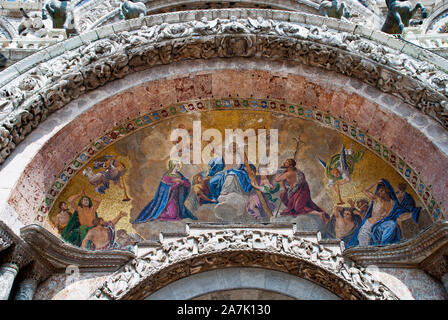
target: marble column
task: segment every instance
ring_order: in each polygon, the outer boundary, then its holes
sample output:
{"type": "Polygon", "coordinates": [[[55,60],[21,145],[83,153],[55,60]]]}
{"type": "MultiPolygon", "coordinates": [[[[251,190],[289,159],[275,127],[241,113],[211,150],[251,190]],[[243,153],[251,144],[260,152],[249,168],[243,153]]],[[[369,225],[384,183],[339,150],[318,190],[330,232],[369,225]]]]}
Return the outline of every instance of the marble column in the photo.
{"type": "Polygon", "coordinates": [[[38,279],[29,278],[27,279],[23,279],[18,285],[17,291],[14,299],[17,300],[33,300],[34,294],[37,288],[38,283],[38,279]]]}
{"type": "Polygon", "coordinates": [[[0,268],[0,300],[8,300],[10,295],[11,290],[15,279],[20,269],[26,265],[31,261],[31,257],[26,249],[20,245],[15,245],[14,247],[9,249],[5,257],[4,261],[6,261],[0,268]]]}
{"type": "Polygon", "coordinates": [[[8,300],[12,286],[13,286],[14,280],[19,270],[19,268],[16,264],[12,263],[6,263],[1,266],[0,267],[0,300],[8,300]]]}
{"type": "Polygon", "coordinates": [[[34,261],[22,270],[20,275],[16,280],[16,286],[17,290],[14,299],[17,300],[33,300],[34,295],[39,284],[43,280],[49,276],[48,272],[46,268],[38,262],[34,261]]]}
{"type": "Polygon", "coordinates": [[[445,289],[448,294],[448,273],[446,273],[441,277],[441,281],[444,286],[445,289]]]}

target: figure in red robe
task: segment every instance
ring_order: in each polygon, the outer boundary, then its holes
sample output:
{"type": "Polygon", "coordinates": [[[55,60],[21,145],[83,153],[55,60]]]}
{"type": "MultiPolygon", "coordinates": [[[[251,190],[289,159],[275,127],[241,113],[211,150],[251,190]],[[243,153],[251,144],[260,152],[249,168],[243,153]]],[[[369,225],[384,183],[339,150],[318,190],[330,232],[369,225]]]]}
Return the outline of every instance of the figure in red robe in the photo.
{"type": "Polygon", "coordinates": [[[308,184],[305,178],[305,174],[296,168],[296,161],[293,159],[286,159],[280,168],[287,169],[274,179],[277,182],[282,182],[285,191],[280,196],[282,201],[287,208],[281,212],[281,215],[286,216],[295,216],[302,215],[314,212],[320,213],[323,221],[326,222],[329,220],[329,215],[312,201],[308,184]]]}

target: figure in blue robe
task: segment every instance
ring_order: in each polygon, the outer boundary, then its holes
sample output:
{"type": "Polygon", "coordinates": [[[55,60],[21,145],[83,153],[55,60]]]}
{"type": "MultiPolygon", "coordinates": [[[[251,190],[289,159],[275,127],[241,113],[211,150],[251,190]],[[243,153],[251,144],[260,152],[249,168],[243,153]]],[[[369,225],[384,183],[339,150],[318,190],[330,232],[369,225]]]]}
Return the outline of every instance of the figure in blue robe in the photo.
{"type": "MultiPolygon", "coordinates": [[[[224,159],[222,158],[214,158],[210,160],[209,165],[210,169],[208,175],[212,177],[209,181],[209,188],[210,192],[209,197],[212,199],[217,200],[220,195],[225,181],[228,175],[232,175],[236,176],[243,192],[249,192],[252,188],[252,186],[248,175],[244,167],[244,164],[242,164],[236,169],[230,169],[223,171],[225,167],[224,159]]],[[[251,165],[254,169],[255,171],[255,166],[251,165]]]]}
{"type": "Polygon", "coordinates": [[[180,163],[171,159],[168,163],[168,171],[162,178],[154,197],[143,209],[133,223],[141,223],[158,219],[159,220],[180,220],[188,218],[194,220],[198,220],[185,205],[185,201],[189,194],[191,185],[188,179],[186,178],[179,172],[180,163]]]}
{"type": "Polygon", "coordinates": [[[404,196],[400,203],[399,201],[400,206],[401,206],[408,209],[408,212],[411,212],[413,220],[417,223],[421,209],[420,207],[416,207],[416,205],[415,201],[411,195],[409,193],[405,192],[404,191],[404,196]]]}
{"type": "MultiPolygon", "coordinates": [[[[395,243],[400,241],[401,233],[397,223],[398,217],[410,211],[414,220],[417,224],[418,215],[421,209],[411,205],[409,199],[405,200],[405,199],[400,203],[392,186],[387,180],[382,179],[380,184],[377,185],[375,195],[378,195],[378,191],[381,187],[385,187],[390,198],[393,202],[393,206],[389,214],[385,217],[379,220],[373,224],[370,233],[369,245],[386,245],[395,243]]],[[[359,232],[368,219],[372,216],[373,205],[375,200],[372,200],[368,210],[361,223],[351,238],[346,244],[347,248],[359,245],[359,241],[358,238],[359,232]]]]}

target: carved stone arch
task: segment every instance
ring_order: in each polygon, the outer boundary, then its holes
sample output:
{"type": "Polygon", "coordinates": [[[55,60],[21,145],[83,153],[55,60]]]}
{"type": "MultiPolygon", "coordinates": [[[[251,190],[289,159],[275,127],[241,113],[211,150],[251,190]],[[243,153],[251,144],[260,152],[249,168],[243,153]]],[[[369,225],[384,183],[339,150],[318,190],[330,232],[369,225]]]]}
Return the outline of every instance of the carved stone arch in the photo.
{"type": "MultiPolygon", "coordinates": [[[[194,31],[187,16],[187,23],[170,23],[161,30],[155,17],[148,17],[148,29],[139,18],[133,21],[136,25],[127,23],[115,25],[119,33],[112,27],[75,37],[42,51],[18,63],[0,78],[1,85],[12,92],[5,102],[2,122],[6,130],[2,134],[2,159],[6,158],[17,144],[50,113],[60,108],[83,93],[138,70],[164,64],[193,59],[227,58],[236,57],[268,58],[273,61],[290,61],[318,67],[358,79],[394,95],[427,114],[446,127],[448,122],[445,110],[445,87],[444,64],[436,56],[426,51],[419,52],[414,49],[410,50],[424,61],[417,62],[413,57],[405,55],[406,45],[401,48],[402,54],[396,59],[386,60],[382,57],[387,51],[391,56],[400,54],[392,49],[384,51],[380,44],[385,40],[383,35],[374,41],[366,39],[362,40],[361,34],[370,31],[337,22],[338,27],[358,29],[362,32],[337,32],[322,30],[315,26],[306,27],[279,20],[266,21],[267,25],[257,27],[248,19],[243,19],[234,30],[233,21],[221,19],[219,25],[200,25],[195,26],[201,31],[194,31]],[[423,73],[434,68],[441,70],[417,77],[413,73],[418,65],[423,73]],[[57,57],[50,66],[45,63],[52,59],[48,57],[57,57]],[[151,40],[142,43],[145,33],[151,40]],[[88,40],[86,44],[79,44],[82,39],[88,40]],[[32,122],[30,111],[36,114],[32,122]],[[135,41],[128,43],[133,36],[137,37],[135,41]],[[73,59],[80,54],[83,59],[73,59]],[[78,49],[69,51],[66,47],[78,49]],[[437,65],[429,65],[430,60],[437,65]],[[60,69],[55,71],[53,65],[60,69]]],[[[225,16],[230,17],[256,13],[271,18],[273,13],[263,10],[225,10],[225,16]]],[[[282,12],[283,18],[305,22],[307,18],[304,14],[282,12]]],[[[158,16],[162,20],[180,19],[179,13],[158,16]]],[[[319,23],[334,24],[334,20],[313,16],[319,23]]],[[[400,43],[386,37],[393,47],[399,47],[400,43]]],[[[202,12],[206,17],[211,12],[202,12]]],[[[375,31],[369,37],[374,38],[375,31]]]]}
{"type": "Polygon", "coordinates": [[[423,34],[430,33],[439,33],[441,28],[446,27],[447,21],[446,22],[446,18],[448,11],[448,3],[445,1],[441,1],[434,9],[431,14],[428,18],[424,20],[422,28],[422,32],[423,34]]]}
{"type": "Polygon", "coordinates": [[[0,37],[4,37],[9,40],[10,39],[16,38],[18,35],[17,29],[15,27],[9,20],[4,17],[0,17],[0,37]]]}
{"type": "Polygon", "coordinates": [[[159,289],[175,281],[191,275],[211,270],[235,267],[252,267],[280,271],[311,281],[333,293],[343,299],[351,300],[380,299],[399,299],[396,295],[382,283],[372,277],[366,269],[344,259],[338,251],[326,248],[320,244],[304,239],[297,235],[287,235],[279,233],[247,229],[233,230],[224,230],[191,235],[179,239],[163,241],[160,248],[152,248],[148,254],[135,259],[110,276],[93,295],[92,299],[142,299],[159,289]]]}
{"type": "MultiPolygon", "coordinates": [[[[173,0],[169,1],[161,0],[156,1],[146,2],[147,10],[147,15],[152,15],[173,12],[184,11],[188,8],[189,11],[193,10],[228,9],[234,8],[245,9],[258,9],[283,10],[313,14],[319,15],[319,5],[310,1],[304,0],[263,1],[243,0],[232,2],[227,2],[220,0],[173,0]]],[[[79,29],[82,32],[92,30],[118,21],[119,9],[119,2],[109,1],[91,1],[84,5],[75,9],[75,14],[77,18],[79,29]]],[[[363,5],[356,0],[346,0],[345,3],[351,14],[350,21],[363,24],[373,28],[378,27],[380,22],[379,13],[378,9],[375,4],[371,4],[367,7],[363,5]]]]}
{"type": "MultiPolygon", "coordinates": [[[[9,101],[16,107],[3,118],[2,137],[2,153],[4,160],[18,143],[51,113],[73,102],[77,106],[85,103],[83,95],[91,91],[93,96],[97,95],[94,90],[109,83],[106,93],[114,92],[114,80],[132,81],[139,70],[153,71],[166,65],[168,70],[177,63],[196,64],[206,67],[208,62],[240,58],[239,63],[247,65],[264,59],[270,63],[277,63],[279,70],[290,65],[296,65],[300,68],[311,68],[310,76],[316,75],[318,70],[328,75],[338,75],[348,83],[347,78],[370,95],[382,95],[381,102],[399,113],[401,134],[411,129],[415,131],[427,149],[424,155],[419,158],[421,172],[428,166],[427,157],[434,156],[434,161],[429,161],[432,166],[446,168],[446,130],[433,122],[447,123],[443,109],[445,82],[435,82],[421,74],[417,77],[410,76],[410,62],[424,68],[428,67],[434,68],[436,76],[443,77],[445,65],[435,60],[429,65],[430,53],[420,49],[415,52],[421,59],[417,60],[409,54],[402,42],[352,24],[301,14],[284,12],[273,21],[271,12],[260,10],[222,10],[220,24],[211,28],[209,36],[200,36],[196,34],[174,35],[170,31],[196,20],[176,13],[138,19],[108,27],[73,38],[21,61],[0,78],[3,88],[23,94],[9,101]],[[248,16],[258,13],[271,25],[264,31],[257,30],[246,18],[238,20],[239,26],[235,30],[228,16],[248,16]],[[382,50],[380,43],[388,42],[387,52],[398,55],[399,51],[391,48],[402,46],[399,65],[396,60],[379,59],[374,50],[382,50]],[[139,38],[153,31],[149,41],[139,42],[139,38]],[[422,122],[411,125],[414,111],[422,122]],[[326,23],[334,29],[326,30],[314,25],[326,23]],[[165,30],[157,27],[161,21],[166,21],[165,30]],[[340,34],[346,36],[346,42],[341,42],[340,34]],[[421,109],[429,114],[422,119],[421,109]],[[398,86],[404,83],[407,87],[401,90],[398,86]],[[302,24],[287,22],[289,18],[302,24]],[[299,55],[300,50],[306,50],[306,54],[299,55]],[[437,139],[431,141],[435,132],[437,139]],[[235,45],[241,42],[248,46],[235,45]]],[[[25,173],[21,172],[8,201],[11,217],[21,215],[25,224],[33,223],[33,215],[40,207],[44,192],[49,190],[59,172],[88,144],[84,141],[70,154],[59,152],[65,156],[57,164],[51,161],[52,169],[45,160],[45,170],[36,180],[30,172],[41,172],[44,150],[52,147],[47,144],[42,148],[25,173]],[[34,198],[25,198],[26,191],[22,188],[33,188],[34,198]]],[[[437,199],[443,210],[448,204],[448,200],[444,199],[444,182],[433,172],[429,172],[424,181],[438,191],[437,199]]],[[[344,111],[349,117],[352,110],[344,105],[344,111]]],[[[230,68],[239,69],[239,65],[235,64],[230,68]]],[[[393,134],[388,141],[394,143],[393,134]]],[[[54,138],[61,137],[62,131],[54,138]]],[[[84,115],[77,120],[83,121],[84,115]]],[[[96,139],[98,135],[88,139],[96,139]]]]}
{"type": "MultiPolygon", "coordinates": [[[[266,0],[262,1],[244,0],[234,1],[231,6],[228,1],[216,0],[172,0],[168,1],[164,0],[158,0],[154,1],[146,1],[147,15],[151,15],[177,11],[185,11],[188,5],[188,10],[215,9],[220,8],[220,3],[222,8],[253,8],[264,9],[285,10],[302,12],[314,14],[318,14],[318,10],[319,6],[311,1],[303,0],[286,0],[278,1],[266,0]],[[215,4],[216,8],[213,7],[215,4]]],[[[120,2],[109,0],[93,0],[75,9],[75,13],[81,31],[88,31],[116,21],[119,13],[119,8],[120,2]]]]}

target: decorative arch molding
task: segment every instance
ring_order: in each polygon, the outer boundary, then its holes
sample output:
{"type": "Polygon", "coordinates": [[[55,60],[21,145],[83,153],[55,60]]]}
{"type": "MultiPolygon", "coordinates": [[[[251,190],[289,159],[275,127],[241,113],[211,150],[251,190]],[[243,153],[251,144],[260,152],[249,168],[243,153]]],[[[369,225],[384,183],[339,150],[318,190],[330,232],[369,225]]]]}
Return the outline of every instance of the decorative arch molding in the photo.
{"type": "Polygon", "coordinates": [[[422,28],[422,33],[431,33],[436,32],[438,33],[440,28],[445,27],[443,26],[447,24],[446,18],[448,11],[448,2],[444,1],[441,1],[438,6],[434,9],[430,16],[424,21],[422,28]]]}
{"type": "Polygon", "coordinates": [[[180,13],[167,14],[126,21],[89,32],[42,50],[0,73],[0,81],[4,95],[0,131],[0,163],[4,161],[19,142],[50,114],[84,93],[136,71],[158,65],[194,59],[228,58],[232,57],[265,58],[274,61],[290,61],[318,67],[328,71],[334,71],[362,81],[407,102],[423,113],[427,114],[446,128],[448,124],[446,109],[446,85],[448,81],[446,60],[430,52],[392,38],[382,33],[334,19],[298,13],[263,10],[210,10],[206,12],[197,11],[197,16],[220,19],[203,23],[180,13]],[[266,19],[259,23],[245,17],[258,16],[266,19]],[[338,31],[322,29],[315,24],[328,26],[338,31]],[[240,21],[232,21],[229,16],[241,17],[240,21]]]}
{"type": "Polygon", "coordinates": [[[12,39],[18,36],[18,34],[17,30],[13,24],[7,19],[4,17],[0,17],[0,35],[5,37],[7,39],[12,39]]]}
{"type": "Polygon", "coordinates": [[[147,254],[131,261],[118,271],[111,275],[93,295],[91,299],[141,299],[161,288],[175,281],[188,276],[215,269],[220,269],[232,267],[255,267],[284,272],[311,281],[333,293],[343,299],[351,300],[356,299],[399,299],[396,295],[382,283],[378,281],[365,269],[345,260],[339,252],[328,249],[323,246],[295,235],[289,235],[262,230],[246,229],[239,229],[211,231],[187,236],[179,239],[163,241],[160,248],[151,248],[147,254]]]}
{"type": "MultiPolygon", "coordinates": [[[[190,10],[229,9],[235,8],[246,9],[250,8],[257,9],[283,10],[315,14],[319,15],[319,5],[314,2],[306,0],[284,0],[278,1],[267,0],[263,1],[245,0],[232,1],[212,0],[158,0],[154,1],[146,1],[147,11],[147,15],[151,15],[163,13],[190,10]]],[[[76,10],[76,14],[79,28],[81,32],[92,30],[98,27],[118,21],[119,7],[120,3],[108,0],[102,1],[91,1],[76,10]]],[[[380,19],[378,15],[378,9],[374,3],[369,4],[367,8],[356,0],[346,0],[345,4],[351,12],[351,22],[367,23],[372,27],[380,27],[380,19]]]]}
{"type": "MultiPolygon", "coordinates": [[[[444,198],[446,182],[437,173],[447,167],[446,162],[446,131],[438,125],[428,116],[424,116],[419,112],[402,102],[403,97],[400,92],[390,92],[395,87],[390,84],[389,93],[377,93],[380,88],[376,88],[365,79],[368,83],[362,83],[356,80],[360,76],[368,77],[371,73],[358,73],[366,64],[373,60],[352,52],[350,57],[361,63],[355,73],[341,74],[340,68],[335,66],[333,71],[327,63],[324,67],[315,61],[313,52],[317,53],[321,49],[328,50],[328,46],[319,41],[328,41],[330,35],[337,36],[338,34],[316,28],[313,37],[318,33],[322,36],[321,40],[314,37],[308,41],[300,42],[298,36],[293,35],[274,38],[273,42],[266,42],[262,39],[252,52],[230,50],[231,46],[225,50],[221,45],[227,41],[236,40],[255,39],[250,37],[234,35],[223,36],[218,44],[219,54],[214,50],[216,42],[207,42],[212,46],[211,52],[220,58],[216,59],[203,53],[192,52],[187,49],[200,44],[200,38],[211,40],[207,37],[201,37],[190,36],[186,38],[180,38],[178,43],[168,39],[163,41],[162,33],[152,36],[151,41],[143,43],[138,42],[139,37],[145,32],[158,29],[142,29],[141,20],[136,19],[98,30],[94,37],[101,36],[105,39],[83,45],[75,51],[66,51],[72,45],[79,44],[83,36],[70,39],[64,43],[65,47],[55,46],[50,52],[58,58],[46,61],[47,48],[43,50],[31,60],[26,59],[15,66],[23,71],[21,75],[2,72],[3,88],[19,94],[11,96],[10,103],[18,103],[16,109],[12,111],[3,118],[2,134],[1,139],[3,148],[2,152],[4,160],[19,142],[50,114],[72,101],[77,108],[84,103],[85,94],[92,90],[92,96],[98,96],[93,90],[108,83],[112,85],[106,92],[109,96],[116,92],[113,81],[123,77],[123,82],[136,80],[138,76],[138,70],[159,70],[165,65],[168,71],[177,64],[204,66],[208,70],[217,69],[209,65],[221,61],[230,61],[230,58],[240,60],[237,64],[230,64],[230,69],[250,69],[258,60],[267,66],[277,63],[281,71],[275,80],[279,83],[283,81],[281,72],[287,72],[287,66],[292,66],[310,74],[313,84],[304,83],[304,100],[309,98],[308,93],[313,92],[314,98],[310,98],[308,106],[313,106],[325,103],[330,103],[329,108],[335,108],[338,103],[340,108],[334,114],[347,119],[350,122],[356,120],[359,127],[364,126],[371,120],[378,118],[381,126],[375,126],[376,134],[372,132],[373,126],[368,133],[377,139],[383,138],[386,146],[396,148],[403,148],[402,142],[395,141],[396,134],[400,134],[413,132],[414,136],[406,141],[413,143],[419,143],[425,150],[412,165],[417,172],[421,172],[425,185],[434,188],[434,197],[438,200],[443,212],[448,206],[448,199],[444,198]],[[370,118],[353,118],[359,111],[359,106],[345,103],[346,98],[342,98],[337,94],[334,102],[317,99],[318,73],[324,79],[329,79],[330,74],[333,80],[339,78],[344,80],[334,80],[342,87],[351,77],[356,89],[350,88],[354,93],[361,88],[368,93],[364,96],[369,100],[374,100],[373,97],[381,98],[380,112],[374,111],[376,103],[371,103],[366,109],[370,110],[370,118]],[[293,54],[298,44],[305,46],[310,50],[306,58],[285,60],[280,58],[288,57],[287,52],[293,54]],[[266,53],[254,54],[262,45],[271,43],[274,48],[281,47],[280,52],[273,54],[270,48],[266,53]],[[126,29],[136,29],[131,33],[124,32],[119,35],[121,39],[111,36],[114,40],[105,38],[118,27],[126,29]],[[284,42],[291,38],[295,43],[291,50],[284,52],[284,42]],[[400,126],[385,125],[391,115],[399,120],[400,126]],[[151,61],[141,63],[142,59],[146,59],[147,54],[157,52],[151,61]],[[179,52],[184,52],[190,54],[185,57],[179,56],[179,52]],[[11,79],[11,86],[4,84],[7,79],[11,79]],[[133,44],[125,42],[132,39],[136,40],[133,44]],[[164,55],[162,50],[168,50],[168,56],[164,55]],[[384,136],[386,132],[392,133],[388,137],[384,136]],[[57,48],[66,53],[57,52],[57,48]],[[179,47],[187,51],[178,51],[179,47]],[[157,46],[159,40],[163,45],[157,46]],[[75,53],[80,53],[77,59],[75,53]],[[307,61],[308,67],[303,63],[307,61]],[[132,26],[131,22],[138,25],[132,26]],[[416,114],[415,120],[412,113],[416,114]],[[125,41],[124,45],[119,41],[125,41]],[[25,89],[19,89],[18,85],[25,89]],[[16,96],[17,100],[11,99],[16,96]]],[[[38,209],[44,192],[50,189],[56,175],[64,169],[64,161],[68,162],[81,152],[88,142],[82,139],[78,140],[75,150],[58,150],[52,149],[47,142],[40,152],[28,166],[23,174],[21,170],[14,183],[14,190],[8,189],[8,196],[4,198],[8,205],[2,212],[3,217],[8,216],[5,220],[18,222],[14,230],[19,230],[21,226],[34,222],[34,217],[29,219],[30,215],[38,209]],[[56,152],[62,157],[56,162],[43,155],[44,150],[48,152],[56,152]],[[33,197],[27,197],[26,194],[33,194],[33,197]],[[40,172],[37,178],[34,172],[40,172]],[[24,219],[19,224],[19,219],[24,219]]],[[[337,22],[342,29],[351,25],[332,19],[325,19],[321,17],[305,15],[296,15],[288,13],[289,18],[311,17],[319,22],[337,22]]],[[[266,16],[271,13],[261,10],[217,10],[228,15],[259,13],[266,16]]],[[[271,25],[297,27],[298,35],[305,29],[309,31],[313,27],[287,23],[270,21],[271,25]]],[[[294,96],[291,88],[297,85],[288,81],[285,93],[294,98],[288,100],[294,103],[299,103],[294,96]]],[[[249,29],[249,20],[242,19],[237,21],[249,29]]],[[[339,48],[334,48],[330,56],[344,52],[339,48]]],[[[161,19],[165,19],[169,16],[180,17],[176,14],[157,16],[161,19]]],[[[157,25],[157,20],[148,21],[151,17],[147,17],[143,21],[157,25]]],[[[242,93],[233,88],[232,95],[237,96],[242,93]]],[[[382,72],[392,72],[388,64],[382,72]]],[[[64,131],[62,131],[54,137],[60,140],[64,131]]],[[[109,124],[103,129],[108,130],[113,129],[113,125],[109,124]]],[[[366,29],[352,25],[359,32],[366,29]]],[[[361,44],[374,44],[366,40],[362,40],[361,44]]],[[[190,68],[184,68],[184,74],[190,73],[190,68]]],[[[86,121],[86,117],[82,116],[76,121],[86,121]]],[[[271,30],[266,37],[273,36],[275,32],[271,30]]],[[[296,84],[303,84],[303,79],[298,79],[296,84]]],[[[100,134],[90,136],[90,139],[96,139],[100,134]]],[[[400,42],[388,37],[396,45],[400,42]]],[[[265,95],[258,98],[265,98],[270,94],[265,91],[265,95]]],[[[178,26],[179,24],[168,24],[168,26],[178,26]]],[[[83,127],[87,129],[88,123],[84,123],[83,127]]],[[[336,64],[340,60],[330,60],[336,64]]],[[[370,38],[376,38],[373,32],[370,38]]],[[[281,95],[276,99],[285,99],[281,95]]],[[[120,123],[126,119],[117,119],[120,123]]],[[[426,90],[436,90],[431,87],[426,90]]],[[[222,92],[216,96],[222,97],[222,92]]],[[[12,71],[14,67],[6,69],[12,71]]],[[[269,68],[265,70],[278,70],[269,68]]],[[[83,38],[85,42],[89,38],[83,38]]],[[[364,127],[364,131],[370,127],[364,127]]],[[[255,68],[260,68],[260,64],[255,68]]],[[[73,127],[69,126],[67,130],[73,127]]]]}
{"type": "MultiPolygon", "coordinates": [[[[219,8],[219,4],[224,8],[251,8],[296,11],[314,14],[318,14],[319,5],[311,1],[305,0],[283,0],[279,1],[265,0],[260,1],[248,0],[241,0],[233,1],[231,6],[229,1],[215,0],[156,0],[154,1],[144,1],[147,8],[147,15],[151,15],[175,11],[196,10],[205,9],[207,10],[219,8]]],[[[104,1],[100,0],[93,0],[88,3],[78,8],[75,12],[78,22],[79,30],[83,32],[95,29],[109,23],[115,22],[118,18],[120,2],[109,0],[104,1]]]]}
{"type": "MultiPolygon", "coordinates": [[[[445,157],[431,141],[435,139],[421,135],[421,127],[413,125],[411,107],[399,103],[399,100],[346,77],[330,72],[323,72],[316,68],[284,63],[239,58],[222,60],[216,59],[179,62],[142,71],[108,84],[99,92],[92,91],[71,102],[67,110],[60,110],[49,118],[43,128],[29,136],[31,140],[22,146],[37,152],[27,166],[20,167],[20,156],[31,157],[23,151],[14,157],[15,161],[7,164],[6,168],[0,172],[0,180],[11,183],[11,191],[5,200],[8,204],[1,217],[18,231],[22,226],[43,221],[43,217],[38,217],[34,214],[42,209],[42,200],[50,207],[61,190],[54,187],[62,173],[70,166],[70,177],[79,169],[78,158],[102,136],[127,123],[159,108],[162,101],[165,106],[181,106],[182,102],[219,99],[223,101],[231,97],[246,96],[261,101],[268,97],[279,104],[289,102],[297,109],[299,105],[309,111],[315,121],[319,121],[315,117],[319,111],[326,116],[335,115],[332,119],[339,119],[341,125],[345,123],[350,132],[344,132],[341,126],[338,131],[350,136],[351,128],[360,133],[367,133],[378,143],[410,164],[412,175],[404,178],[408,180],[416,174],[425,187],[431,189],[435,199],[443,199],[431,211],[440,208],[439,218],[443,219],[446,206],[444,182],[440,180],[440,168],[446,167],[445,157]],[[417,149],[404,146],[418,144],[425,148],[414,153],[417,149]],[[33,142],[43,138],[45,142],[33,146],[33,142]],[[11,170],[15,170],[17,178],[11,180],[11,170]],[[46,193],[50,194],[50,200],[46,200],[46,193]]],[[[389,163],[379,151],[373,151],[389,163]]],[[[425,125],[432,126],[429,117],[425,125]]],[[[431,200],[425,197],[425,204],[431,200]]],[[[367,139],[363,144],[368,148],[367,139]]]]}

